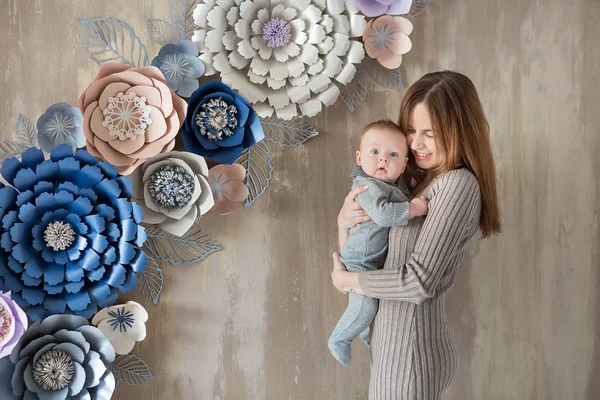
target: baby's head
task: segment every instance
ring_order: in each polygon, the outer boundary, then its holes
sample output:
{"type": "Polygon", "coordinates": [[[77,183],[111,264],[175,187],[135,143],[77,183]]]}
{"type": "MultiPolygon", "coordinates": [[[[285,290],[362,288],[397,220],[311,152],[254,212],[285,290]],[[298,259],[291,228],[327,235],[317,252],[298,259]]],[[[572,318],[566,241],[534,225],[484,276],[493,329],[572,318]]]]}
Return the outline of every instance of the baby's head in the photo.
{"type": "Polygon", "coordinates": [[[361,166],[364,172],[368,175],[386,182],[394,183],[404,171],[408,160],[408,146],[406,138],[399,126],[390,120],[380,120],[371,123],[366,126],[361,133],[359,147],[356,153],[356,163],[361,166]]]}

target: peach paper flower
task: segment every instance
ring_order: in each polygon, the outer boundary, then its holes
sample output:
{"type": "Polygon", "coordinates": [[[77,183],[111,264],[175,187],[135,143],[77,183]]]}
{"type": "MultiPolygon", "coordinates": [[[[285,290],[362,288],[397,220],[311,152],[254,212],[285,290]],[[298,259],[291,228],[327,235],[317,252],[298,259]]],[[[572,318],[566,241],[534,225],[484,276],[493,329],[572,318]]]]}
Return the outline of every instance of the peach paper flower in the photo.
{"type": "Polygon", "coordinates": [[[228,214],[234,211],[247,199],[249,192],[243,181],[246,174],[246,170],[242,165],[233,163],[232,165],[222,164],[216,166],[210,169],[208,181],[209,181],[215,202],[215,204],[211,211],[220,215],[228,214]]]}
{"type": "Polygon", "coordinates": [[[403,17],[382,16],[373,20],[369,21],[363,33],[363,39],[366,51],[370,58],[376,59],[383,67],[390,69],[398,68],[402,62],[402,55],[408,52],[412,46],[409,36],[413,29],[413,25],[409,20],[403,17]]]}
{"type": "Polygon", "coordinates": [[[84,116],[84,131],[86,139],[86,149],[92,154],[114,165],[122,175],[128,175],[149,158],[173,149],[175,145],[175,138],[185,118],[187,105],[185,101],[177,96],[167,85],[164,75],[155,67],[133,68],[124,64],[106,63],[101,68],[96,78],[79,98],[79,106],[84,116]]]}

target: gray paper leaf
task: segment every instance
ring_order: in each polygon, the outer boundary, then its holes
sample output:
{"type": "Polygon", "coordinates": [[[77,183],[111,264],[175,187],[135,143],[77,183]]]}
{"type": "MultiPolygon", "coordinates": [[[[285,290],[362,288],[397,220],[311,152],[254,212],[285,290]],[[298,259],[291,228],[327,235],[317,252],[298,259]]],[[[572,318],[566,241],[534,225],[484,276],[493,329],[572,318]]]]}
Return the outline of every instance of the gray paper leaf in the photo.
{"type": "Polygon", "coordinates": [[[19,156],[31,146],[23,143],[18,143],[4,140],[0,140],[0,165],[8,158],[15,156],[19,156]]]}
{"type": "Polygon", "coordinates": [[[15,127],[15,137],[18,142],[27,145],[27,147],[37,147],[37,131],[35,126],[33,122],[27,117],[19,113],[15,127]]]}
{"type": "Polygon", "coordinates": [[[285,120],[272,116],[261,120],[261,124],[266,138],[271,141],[283,147],[291,147],[299,145],[305,142],[311,138],[318,135],[318,133],[312,125],[310,119],[305,116],[295,118],[291,120],[285,120]]]}
{"type": "Polygon", "coordinates": [[[135,67],[143,67],[149,65],[146,47],[141,42],[139,37],[135,35],[133,28],[126,24],[117,20],[104,18],[86,19],[78,18],[81,43],[87,51],[90,58],[100,65],[112,61],[123,63],[135,67]]]}
{"type": "Polygon", "coordinates": [[[172,22],[172,29],[177,40],[190,39],[192,38],[195,28],[193,16],[193,12],[196,6],[196,0],[170,0],[170,11],[172,22]]]}
{"type": "Polygon", "coordinates": [[[434,0],[413,0],[409,13],[405,16],[409,18],[414,18],[418,16],[424,12],[433,1],[434,0]]]}
{"type": "Polygon", "coordinates": [[[166,21],[158,19],[147,19],[147,30],[150,37],[152,41],[162,46],[168,43],[174,43],[175,41],[173,32],[172,27],[170,23],[166,21]]]}
{"type": "Polygon", "coordinates": [[[163,272],[155,259],[149,256],[148,257],[148,265],[139,276],[136,288],[141,292],[155,304],[157,304],[159,297],[162,292],[164,283],[163,278],[163,272]]]}
{"type": "Polygon", "coordinates": [[[113,363],[111,364],[110,369],[114,376],[117,383],[124,383],[130,385],[137,385],[154,379],[146,362],[131,353],[127,355],[117,355],[113,363]]]}
{"type": "Polygon", "coordinates": [[[273,168],[271,162],[271,158],[270,151],[265,140],[264,140],[251,147],[244,150],[235,162],[244,166],[247,172],[244,181],[249,191],[249,196],[243,207],[247,209],[252,205],[255,200],[263,194],[270,183],[272,176],[273,168]]]}
{"type": "Polygon", "coordinates": [[[385,88],[395,89],[396,88],[403,88],[404,86],[401,77],[400,67],[392,70],[384,67],[376,60],[372,59],[366,56],[364,60],[363,59],[364,66],[368,74],[376,83],[385,88]]]}
{"type": "Polygon", "coordinates": [[[214,252],[218,251],[222,248],[217,244],[206,234],[201,231],[198,222],[194,227],[187,232],[184,236],[180,237],[171,234],[163,230],[158,226],[153,226],[146,230],[147,236],[143,249],[152,256],[171,263],[173,265],[189,264],[198,262],[214,252]]]}
{"type": "Polygon", "coordinates": [[[356,66],[356,73],[353,80],[346,85],[341,87],[341,94],[340,96],[351,112],[354,112],[359,105],[363,103],[367,95],[367,87],[366,78],[364,72],[365,67],[364,62],[356,66]]]}

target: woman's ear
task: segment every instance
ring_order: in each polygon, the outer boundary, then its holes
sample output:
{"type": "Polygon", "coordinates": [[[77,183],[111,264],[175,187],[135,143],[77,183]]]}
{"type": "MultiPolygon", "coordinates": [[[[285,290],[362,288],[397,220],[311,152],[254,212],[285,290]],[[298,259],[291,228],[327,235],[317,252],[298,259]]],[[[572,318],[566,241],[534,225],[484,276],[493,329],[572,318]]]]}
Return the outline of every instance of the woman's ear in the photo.
{"type": "Polygon", "coordinates": [[[356,164],[360,166],[361,165],[360,158],[360,152],[358,149],[356,152],[356,164]]]}

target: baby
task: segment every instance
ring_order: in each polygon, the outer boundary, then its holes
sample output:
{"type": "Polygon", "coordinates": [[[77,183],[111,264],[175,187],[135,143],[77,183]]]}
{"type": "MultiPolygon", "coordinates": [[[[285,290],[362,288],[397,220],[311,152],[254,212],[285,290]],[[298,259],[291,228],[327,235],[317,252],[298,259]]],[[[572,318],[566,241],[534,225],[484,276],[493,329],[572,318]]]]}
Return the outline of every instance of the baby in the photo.
{"type": "MultiPolygon", "coordinates": [[[[408,160],[408,146],[406,138],[399,126],[389,120],[381,120],[368,124],[362,131],[358,150],[356,154],[356,165],[352,172],[353,182],[352,189],[362,185],[369,186],[368,190],[358,195],[355,200],[370,217],[371,221],[359,224],[350,230],[348,239],[341,250],[341,260],[349,271],[355,272],[376,270],[383,266],[387,252],[389,228],[393,226],[404,226],[413,217],[425,215],[427,211],[427,200],[423,198],[416,198],[409,202],[410,193],[400,177],[404,171],[408,160]]],[[[347,308],[334,329],[328,343],[331,353],[342,365],[349,365],[351,361],[351,343],[358,335],[369,345],[369,329],[378,309],[378,300],[352,292],[351,291],[347,308]]]]}

